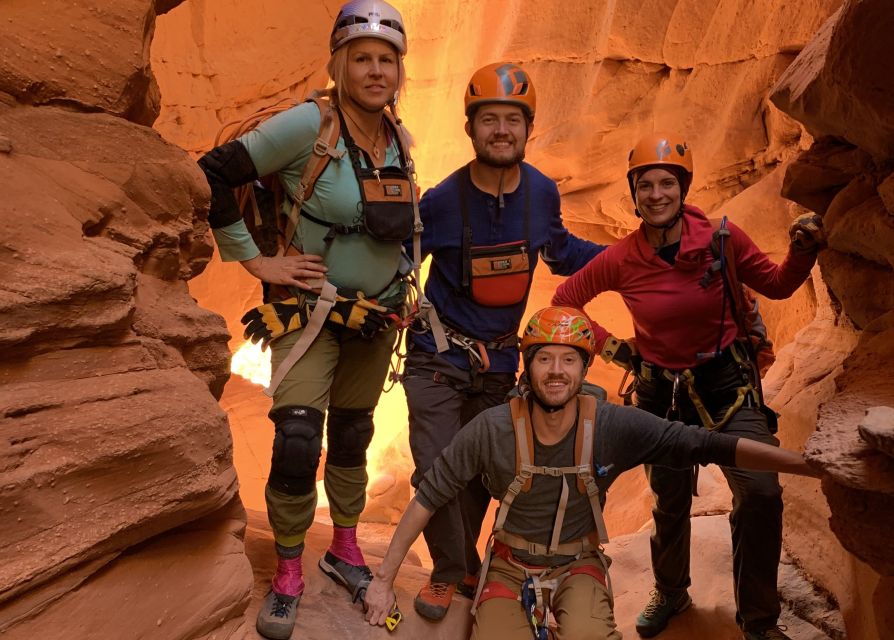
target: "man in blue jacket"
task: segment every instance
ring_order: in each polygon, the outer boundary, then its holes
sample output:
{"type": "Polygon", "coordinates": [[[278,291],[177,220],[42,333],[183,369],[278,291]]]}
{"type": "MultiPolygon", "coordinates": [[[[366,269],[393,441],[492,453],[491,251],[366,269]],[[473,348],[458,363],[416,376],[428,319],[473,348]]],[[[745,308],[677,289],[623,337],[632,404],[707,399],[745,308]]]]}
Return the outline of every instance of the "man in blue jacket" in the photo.
{"type": "MultiPolygon", "coordinates": [[[[562,223],[559,193],[554,181],[523,161],[526,144],[532,130],[536,104],[534,87],[527,73],[515,64],[495,63],[476,71],[465,92],[466,129],[476,157],[426,193],[420,203],[423,255],[433,256],[424,291],[445,327],[449,350],[438,353],[431,327],[419,320],[410,330],[404,384],[409,409],[410,445],[416,468],[411,481],[416,488],[427,470],[468,421],[485,409],[504,403],[506,394],[513,388],[519,361],[517,332],[523,317],[536,263],[541,257],[554,274],[572,275],[605,248],[571,235],[562,223]]],[[[460,496],[437,510],[423,531],[434,565],[430,579],[413,602],[418,613],[431,620],[443,619],[455,591],[472,596],[481,564],[475,544],[491,497],[477,477],[460,496]]]]}

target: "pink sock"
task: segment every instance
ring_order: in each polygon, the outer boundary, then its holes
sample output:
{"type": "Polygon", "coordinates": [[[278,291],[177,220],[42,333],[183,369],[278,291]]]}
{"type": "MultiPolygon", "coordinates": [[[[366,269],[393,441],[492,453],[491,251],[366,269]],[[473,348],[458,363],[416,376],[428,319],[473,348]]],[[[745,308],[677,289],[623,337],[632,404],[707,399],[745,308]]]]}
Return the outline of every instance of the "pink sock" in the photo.
{"type": "Polygon", "coordinates": [[[352,527],[345,527],[333,526],[333,536],[331,544],[328,551],[343,561],[355,566],[362,566],[366,564],[362,553],[357,544],[356,533],[356,526],[352,527]]]}
{"type": "Polygon", "coordinates": [[[275,593],[287,596],[295,597],[299,596],[303,593],[305,586],[302,569],[301,556],[287,559],[279,557],[275,574],[272,583],[272,589],[275,593]]]}

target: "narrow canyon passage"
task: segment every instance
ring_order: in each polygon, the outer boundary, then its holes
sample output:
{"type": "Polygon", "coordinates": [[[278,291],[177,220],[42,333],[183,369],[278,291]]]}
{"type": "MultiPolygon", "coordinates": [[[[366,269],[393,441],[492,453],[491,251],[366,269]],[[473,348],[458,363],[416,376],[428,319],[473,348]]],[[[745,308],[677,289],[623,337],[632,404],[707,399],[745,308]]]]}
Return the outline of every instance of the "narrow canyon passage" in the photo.
{"type": "MultiPolygon", "coordinates": [[[[221,262],[208,230],[208,187],[194,160],[213,147],[218,128],[286,97],[300,97],[326,85],[329,32],[341,2],[140,0],[86,7],[75,4],[48,8],[19,0],[0,5],[0,103],[0,161],[7,193],[0,210],[6,232],[0,248],[0,508],[5,527],[0,547],[0,634],[7,638],[258,639],[253,622],[274,570],[275,555],[263,497],[271,453],[268,355],[243,340],[239,318],[260,301],[260,284],[238,264],[221,262]]],[[[625,174],[629,150],[639,137],[654,130],[677,131],[690,143],[696,166],[689,201],[714,218],[726,215],[777,263],[786,256],[790,221],[809,210],[820,215],[829,240],[807,282],[788,300],[758,300],[778,357],[762,381],[766,399],[780,415],[781,446],[803,452],[823,479],[781,476],[785,506],[780,591],[787,634],[798,640],[894,638],[894,557],[889,540],[894,516],[894,386],[885,370],[894,353],[894,124],[894,61],[883,35],[894,29],[894,10],[888,0],[708,0],[482,2],[395,0],[408,30],[407,88],[398,108],[416,143],[413,151],[423,192],[472,159],[462,100],[472,71],[500,59],[524,64],[537,87],[538,114],[525,159],[558,183],[565,226],[580,238],[611,245],[638,228],[625,174]]],[[[307,537],[305,592],[294,637],[458,638],[469,629],[468,600],[457,595],[443,623],[427,623],[413,612],[413,599],[432,566],[421,538],[407,558],[396,589],[405,617],[396,636],[363,624],[358,607],[315,567],[330,541],[331,526],[320,474],[318,514],[307,537]]],[[[693,608],[675,618],[660,638],[740,639],[735,617],[729,534],[730,493],[719,469],[704,467],[693,509],[693,608]]],[[[370,564],[376,566],[412,493],[405,392],[398,384],[377,406],[360,542],[370,564]]],[[[652,495],[640,468],[627,472],[610,490],[607,511],[618,624],[626,639],[638,637],[633,624],[653,585],[648,550],[652,495]]],[[[634,334],[630,315],[619,295],[603,293],[586,310],[618,338],[634,334]]],[[[539,265],[525,315],[548,304],[561,279],[539,265]]],[[[587,376],[619,403],[620,369],[597,361],[587,376]]]]}

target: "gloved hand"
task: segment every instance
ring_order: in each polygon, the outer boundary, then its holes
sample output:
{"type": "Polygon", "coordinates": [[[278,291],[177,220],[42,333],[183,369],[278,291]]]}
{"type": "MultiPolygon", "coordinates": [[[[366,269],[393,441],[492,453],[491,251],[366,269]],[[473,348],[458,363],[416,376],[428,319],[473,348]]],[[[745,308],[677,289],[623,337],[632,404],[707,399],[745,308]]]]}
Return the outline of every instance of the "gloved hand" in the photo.
{"type": "Polygon", "coordinates": [[[825,247],[827,243],[822,224],[822,217],[813,213],[799,215],[792,223],[789,230],[793,252],[802,253],[809,253],[817,251],[825,247]]]}
{"type": "Polygon", "coordinates": [[[386,328],[390,319],[385,316],[390,312],[386,307],[376,304],[374,300],[366,299],[363,293],[358,291],[356,300],[338,295],[327,319],[337,325],[345,326],[346,328],[359,331],[364,338],[371,338],[378,332],[386,328]]]}
{"type": "Polygon", "coordinates": [[[635,343],[632,339],[628,340],[620,340],[610,334],[606,340],[602,349],[599,355],[606,363],[612,363],[624,369],[629,370],[633,369],[639,356],[635,343]]]}
{"type": "Polygon", "coordinates": [[[243,337],[256,345],[260,340],[264,351],[272,340],[288,332],[296,330],[307,324],[307,309],[303,299],[299,305],[298,299],[293,297],[279,302],[264,304],[250,310],[241,318],[241,323],[246,326],[243,337]]]}

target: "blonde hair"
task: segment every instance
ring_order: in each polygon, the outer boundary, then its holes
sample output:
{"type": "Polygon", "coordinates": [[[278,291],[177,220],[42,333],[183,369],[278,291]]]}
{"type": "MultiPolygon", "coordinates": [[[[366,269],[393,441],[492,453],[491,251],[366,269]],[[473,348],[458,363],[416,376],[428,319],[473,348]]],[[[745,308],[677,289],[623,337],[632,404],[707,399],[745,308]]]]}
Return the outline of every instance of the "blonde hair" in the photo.
{"type": "MultiPolygon", "coordinates": [[[[339,104],[344,104],[348,98],[347,87],[347,76],[348,50],[351,43],[345,45],[338,48],[332,55],[327,64],[327,71],[333,83],[332,87],[326,88],[330,98],[334,99],[339,104]]],[[[398,78],[397,97],[403,94],[406,82],[406,73],[403,58],[393,46],[389,43],[398,59],[398,78]]]]}

